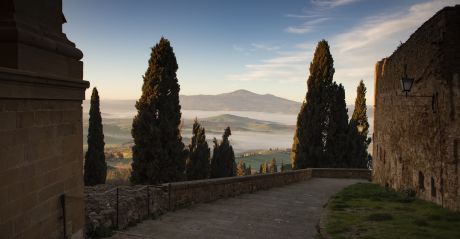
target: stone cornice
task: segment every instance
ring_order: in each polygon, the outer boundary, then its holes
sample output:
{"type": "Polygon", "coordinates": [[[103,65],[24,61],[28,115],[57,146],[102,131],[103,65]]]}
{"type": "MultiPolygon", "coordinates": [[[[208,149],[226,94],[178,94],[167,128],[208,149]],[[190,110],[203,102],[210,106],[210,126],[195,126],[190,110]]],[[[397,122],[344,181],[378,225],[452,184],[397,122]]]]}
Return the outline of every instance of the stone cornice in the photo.
{"type": "Polygon", "coordinates": [[[89,86],[89,81],[68,79],[52,75],[39,74],[35,73],[0,67],[0,99],[32,99],[65,100],[83,100],[85,96],[85,91],[89,86]]]}

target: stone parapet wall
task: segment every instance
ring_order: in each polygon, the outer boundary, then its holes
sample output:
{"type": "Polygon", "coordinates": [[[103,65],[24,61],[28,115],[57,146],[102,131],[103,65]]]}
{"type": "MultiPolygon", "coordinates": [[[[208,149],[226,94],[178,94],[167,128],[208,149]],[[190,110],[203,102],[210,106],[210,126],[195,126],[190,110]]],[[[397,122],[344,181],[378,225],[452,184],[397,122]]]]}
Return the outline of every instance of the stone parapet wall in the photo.
{"type": "Polygon", "coordinates": [[[168,209],[167,200],[168,194],[160,188],[153,186],[143,186],[145,185],[134,186],[96,185],[92,187],[85,187],[85,197],[86,231],[86,235],[92,237],[97,237],[109,232],[113,229],[122,229],[141,221],[154,215],[161,215],[168,209]]]}
{"type": "Polygon", "coordinates": [[[168,188],[170,194],[169,203],[170,209],[174,209],[183,207],[198,203],[208,202],[222,198],[233,197],[245,193],[249,193],[270,188],[282,186],[293,183],[307,180],[312,177],[311,169],[302,169],[304,170],[299,170],[276,173],[257,175],[213,179],[190,181],[167,184],[163,185],[168,188]]]}
{"type": "Polygon", "coordinates": [[[211,179],[179,182],[154,186],[148,186],[144,185],[132,186],[99,185],[92,187],[85,187],[86,217],[86,235],[93,236],[110,231],[116,228],[122,229],[135,224],[146,218],[151,216],[155,217],[169,211],[186,207],[194,204],[210,202],[215,200],[237,196],[241,194],[254,192],[260,190],[266,190],[275,187],[279,187],[308,180],[315,177],[370,179],[371,171],[366,169],[335,169],[322,168],[318,169],[309,169],[297,170],[275,173],[211,179]],[[117,200],[116,191],[117,187],[119,191],[118,202],[118,217],[117,214],[117,200]],[[147,187],[149,187],[149,193],[147,193],[147,187]]]}
{"type": "Polygon", "coordinates": [[[312,169],[312,177],[323,178],[341,178],[360,179],[371,180],[372,178],[372,171],[368,169],[354,169],[334,168],[316,168],[312,169]]]}

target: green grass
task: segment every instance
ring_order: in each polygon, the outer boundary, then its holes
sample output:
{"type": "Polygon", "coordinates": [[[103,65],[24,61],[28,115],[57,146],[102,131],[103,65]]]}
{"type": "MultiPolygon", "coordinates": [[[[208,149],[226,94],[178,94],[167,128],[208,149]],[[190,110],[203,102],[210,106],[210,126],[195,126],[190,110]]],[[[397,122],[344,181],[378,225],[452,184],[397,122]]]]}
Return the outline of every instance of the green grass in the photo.
{"type": "Polygon", "coordinates": [[[438,205],[415,198],[410,195],[383,188],[377,185],[369,183],[359,183],[346,188],[331,198],[327,206],[326,232],[333,238],[361,238],[371,239],[422,238],[432,239],[439,238],[447,239],[450,238],[460,238],[460,213],[451,211],[440,207],[438,205]]]}

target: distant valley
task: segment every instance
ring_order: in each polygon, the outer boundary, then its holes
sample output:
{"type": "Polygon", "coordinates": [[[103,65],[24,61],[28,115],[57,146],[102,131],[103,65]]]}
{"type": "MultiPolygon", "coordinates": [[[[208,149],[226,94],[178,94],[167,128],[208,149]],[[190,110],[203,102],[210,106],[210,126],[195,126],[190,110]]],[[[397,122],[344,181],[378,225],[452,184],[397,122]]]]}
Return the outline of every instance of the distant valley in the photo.
{"type": "MultiPolygon", "coordinates": [[[[298,112],[300,108],[300,103],[267,94],[263,95],[244,90],[239,90],[233,92],[215,95],[180,96],[183,125],[181,130],[184,144],[188,145],[192,133],[191,129],[195,116],[205,128],[207,137],[211,146],[213,137],[220,139],[225,127],[230,126],[232,130],[232,135],[230,139],[236,153],[240,153],[252,150],[262,150],[272,148],[287,148],[291,147],[298,112]]],[[[101,99],[101,111],[103,119],[105,142],[108,147],[123,148],[128,149],[132,141],[131,132],[132,120],[137,111],[134,107],[136,100],[107,100],[101,99]]],[[[84,146],[86,143],[86,138],[88,122],[89,101],[85,100],[83,106],[84,146]]],[[[369,107],[368,114],[371,127],[370,132],[373,133],[373,108],[369,107]]],[[[348,112],[350,116],[353,111],[353,106],[348,105],[348,112]]]]}

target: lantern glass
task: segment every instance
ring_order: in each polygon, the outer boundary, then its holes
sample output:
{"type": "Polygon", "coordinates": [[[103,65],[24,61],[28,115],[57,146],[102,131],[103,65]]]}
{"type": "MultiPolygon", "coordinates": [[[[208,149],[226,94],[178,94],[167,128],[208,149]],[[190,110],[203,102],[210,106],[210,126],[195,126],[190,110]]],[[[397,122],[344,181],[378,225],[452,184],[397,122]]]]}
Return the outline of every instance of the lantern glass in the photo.
{"type": "Polygon", "coordinates": [[[407,93],[411,91],[411,88],[413,84],[414,79],[413,78],[409,78],[405,76],[401,78],[401,83],[402,91],[407,93]]]}
{"type": "Polygon", "coordinates": [[[358,125],[357,128],[359,133],[362,133],[364,129],[364,126],[362,125],[358,125]]]}

